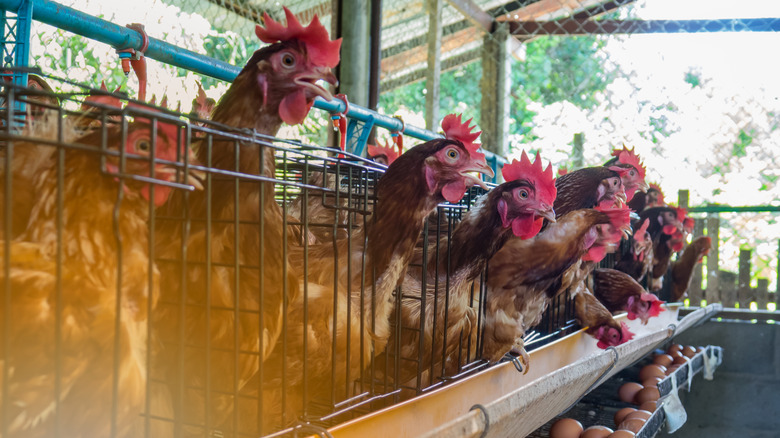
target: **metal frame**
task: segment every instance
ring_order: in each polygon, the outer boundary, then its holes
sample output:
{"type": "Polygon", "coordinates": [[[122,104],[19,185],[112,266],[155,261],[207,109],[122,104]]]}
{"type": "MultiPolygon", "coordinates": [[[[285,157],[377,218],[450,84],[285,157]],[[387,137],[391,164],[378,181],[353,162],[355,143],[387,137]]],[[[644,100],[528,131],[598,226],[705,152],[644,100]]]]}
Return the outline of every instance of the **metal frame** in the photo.
{"type": "MultiPolygon", "coordinates": [[[[131,48],[139,51],[143,45],[143,39],[138,32],[92,16],[49,0],[0,0],[0,9],[9,10],[19,10],[26,2],[32,8],[32,18],[45,23],[110,45],[119,50],[131,48]]],[[[148,57],[178,67],[184,68],[194,72],[230,82],[237,76],[241,68],[218,60],[183,49],[154,38],[149,38],[149,45],[144,54],[148,57]]],[[[375,126],[423,140],[443,137],[440,134],[410,125],[406,125],[398,119],[380,114],[358,105],[350,104],[348,109],[343,101],[335,100],[328,102],[318,97],[314,103],[314,107],[331,113],[344,113],[348,117],[364,123],[371,123],[375,126]]],[[[495,155],[488,151],[484,151],[489,161],[497,166],[503,166],[505,159],[495,155]]],[[[365,148],[365,142],[362,137],[357,143],[347,141],[355,145],[354,153],[362,152],[365,148]]]]}

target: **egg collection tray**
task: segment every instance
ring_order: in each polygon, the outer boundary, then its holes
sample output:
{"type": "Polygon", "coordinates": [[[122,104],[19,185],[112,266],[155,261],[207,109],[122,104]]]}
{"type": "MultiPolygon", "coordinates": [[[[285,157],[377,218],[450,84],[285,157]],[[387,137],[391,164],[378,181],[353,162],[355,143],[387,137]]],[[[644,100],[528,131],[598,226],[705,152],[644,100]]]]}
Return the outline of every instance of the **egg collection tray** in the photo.
{"type": "MultiPolygon", "coordinates": [[[[646,356],[631,366],[624,369],[591,391],[567,411],[558,415],[530,434],[528,438],[548,438],[551,426],[562,418],[573,418],[580,422],[585,429],[591,426],[600,425],[615,429],[614,416],[621,409],[628,407],[636,407],[636,405],[621,401],[618,396],[619,389],[624,383],[640,381],[639,374],[641,369],[652,362],[652,355],[657,354],[662,354],[664,350],[656,350],[651,354],[646,356]]],[[[723,354],[722,348],[717,346],[709,346],[697,353],[691,359],[688,365],[680,367],[658,383],[660,395],[659,404],[669,398],[674,389],[688,388],[690,381],[697,373],[704,372],[706,378],[722,360],[723,354]],[[705,363],[709,357],[709,364],[705,363]]],[[[659,407],[646,422],[640,431],[636,434],[636,438],[654,438],[666,423],[669,409],[659,407]]],[[[680,411],[672,411],[671,415],[680,415],[680,411]]]]}

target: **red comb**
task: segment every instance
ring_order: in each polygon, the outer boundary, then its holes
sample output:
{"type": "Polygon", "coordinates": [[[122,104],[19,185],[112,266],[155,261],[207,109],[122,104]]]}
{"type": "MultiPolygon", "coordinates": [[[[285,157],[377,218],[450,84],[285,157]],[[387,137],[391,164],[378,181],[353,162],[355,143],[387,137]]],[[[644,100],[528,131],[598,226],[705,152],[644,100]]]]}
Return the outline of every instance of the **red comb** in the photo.
{"type": "MultiPolygon", "coordinates": [[[[179,126],[174,124],[168,123],[158,118],[157,126],[159,131],[163,133],[172,141],[177,141],[177,135],[179,130],[179,126]]],[[[147,111],[163,113],[152,106],[137,104],[134,102],[128,102],[126,108],[141,108],[147,111]]],[[[135,119],[137,121],[151,124],[151,120],[140,116],[136,116],[135,119]]],[[[167,100],[164,96],[162,104],[167,104],[167,100]]],[[[155,99],[153,96],[151,103],[153,105],[155,99]]]]}
{"type": "Polygon", "coordinates": [[[630,225],[630,214],[631,210],[624,205],[623,207],[617,208],[610,206],[596,206],[595,209],[605,214],[609,217],[611,225],[619,229],[624,229],[630,225]]]}
{"type": "Polygon", "coordinates": [[[621,340],[620,344],[627,342],[632,339],[634,338],[634,333],[630,331],[628,327],[624,321],[621,321],[621,340]]]}
{"type": "Polygon", "coordinates": [[[558,170],[557,172],[559,176],[561,176],[565,175],[570,172],[569,171],[566,166],[561,166],[558,170]]]}
{"type": "Polygon", "coordinates": [[[665,205],[664,196],[663,192],[660,187],[657,183],[650,183],[649,186],[650,189],[654,189],[655,190],[659,193],[657,201],[659,205],[665,205]]]}
{"type": "Polygon", "coordinates": [[[650,303],[650,307],[648,313],[650,317],[654,317],[658,316],[661,312],[665,310],[662,306],[665,302],[661,300],[655,295],[651,293],[643,293],[639,296],[641,300],[650,303]]]}
{"type": "Polygon", "coordinates": [[[476,151],[480,148],[480,144],[473,142],[478,138],[482,131],[472,132],[475,126],[471,127],[469,125],[473,119],[470,119],[463,123],[460,114],[449,114],[443,118],[441,125],[447,139],[461,141],[474,159],[484,155],[476,151]]]}
{"type": "Polygon", "coordinates": [[[647,218],[643,223],[634,233],[634,238],[637,239],[644,239],[644,236],[649,226],[649,218],[647,218]]]}
{"type": "Polygon", "coordinates": [[[513,181],[521,179],[527,180],[533,184],[536,191],[540,193],[542,201],[552,205],[557,195],[557,191],[553,175],[551,162],[543,171],[543,164],[538,151],[532,164],[525,151],[523,150],[520,161],[514,160],[509,164],[503,166],[502,170],[502,174],[505,181],[513,181]]]}
{"type": "MultiPolygon", "coordinates": [[[[87,111],[95,106],[91,104],[99,104],[119,108],[122,106],[120,98],[110,95],[101,95],[91,95],[86,98],[85,99],[81,106],[81,111],[87,111]]],[[[108,90],[105,84],[105,81],[102,81],[100,89],[108,94],[108,90]]],[[[116,88],[115,93],[121,91],[121,86],[116,88]]]]}
{"type": "Polygon", "coordinates": [[[646,170],[644,166],[640,161],[639,157],[635,153],[633,148],[629,150],[624,144],[622,150],[616,149],[612,150],[612,155],[618,158],[619,163],[630,165],[637,169],[641,178],[644,179],[646,170]]]}
{"type": "Polygon", "coordinates": [[[256,35],[261,41],[272,44],[281,41],[298,40],[306,46],[307,53],[313,64],[333,68],[339,63],[340,57],[339,53],[341,44],[341,38],[331,41],[327,30],[320,22],[316,14],[308,26],[303,27],[292,12],[288,8],[284,7],[287,23],[287,27],[271,19],[267,12],[263,15],[265,27],[256,25],[256,35]]]}
{"type": "Polygon", "coordinates": [[[374,157],[383,156],[387,157],[387,165],[389,166],[394,160],[398,158],[400,154],[398,152],[395,147],[390,146],[386,143],[383,145],[375,145],[367,144],[367,149],[369,157],[374,157]]]}

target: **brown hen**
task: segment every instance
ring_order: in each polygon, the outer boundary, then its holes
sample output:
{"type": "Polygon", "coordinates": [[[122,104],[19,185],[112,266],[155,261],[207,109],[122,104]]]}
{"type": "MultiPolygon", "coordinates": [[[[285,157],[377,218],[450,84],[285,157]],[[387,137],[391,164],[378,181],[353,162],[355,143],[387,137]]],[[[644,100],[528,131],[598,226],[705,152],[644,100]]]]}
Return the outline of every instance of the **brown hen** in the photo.
{"type": "MultiPolygon", "coordinates": [[[[53,436],[55,427],[60,436],[76,437],[115,436],[137,436],[135,425],[144,409],[147,373],[147,330],[149,311],[154,310],[158,292],[159,274],[149,256],[147,217],[151,209],[149,200],[158,206],[165,202],[172,189],[139,181],[138,176],[173,182],[177,169],[169,164],[155,164],[151,174],[152,132],[149,123],[129,122],[125,133],[115,126],[74,141],[87,149],[63,149],[57,155],[61,160],[49,160],[34,179],[36,198],[28,226],[16,241],[7,242],[11,257],[0,262],[9,269],[10,277],[0,279],[3,294],[10,297],[10,307],[0,312],[9,318],[0,325],[8,329],[0,338],[8,341],[1,363],[10,378],[2,383],[8,392],[7,406],[9,435],[30,437],[53,436]],[[107,140],[107,155],[103,158],[98,147],[104,136],[107,140]],[[124,142],[126,156],[121,160],[117,151],[124,142]]],[[[175,162],[181,154],[176,148],[177,127],[158,123],[154,157],[175,162]]],[[[58,138],[55,130],[46,134],[50,141],[58,138]]]]}

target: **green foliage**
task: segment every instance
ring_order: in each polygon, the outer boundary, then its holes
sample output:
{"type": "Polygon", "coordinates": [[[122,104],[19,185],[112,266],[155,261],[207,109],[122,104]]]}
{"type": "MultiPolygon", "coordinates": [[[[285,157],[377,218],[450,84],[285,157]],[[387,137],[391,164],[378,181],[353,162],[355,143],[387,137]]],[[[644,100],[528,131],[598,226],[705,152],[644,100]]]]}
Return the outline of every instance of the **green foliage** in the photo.
{"type": "Polygon", "coordinates": [[[755,130],[751,129],[750,135],[743,129],[741,129],[738,134],[737,142],[733,144],[732,155],[738,157],[745,157],[747,154],[746,149],[752,142],[755,134],[755,130]]]}
{"type": "MultiPolygon", "coordinates": [[[[109,91],[125,84],[127,79],[122,70],[118,55],[114,62],[99,59],[88,46],[86,38],[58,29],[51,35],[40,33],[33,36],[39,40],[41,45],[47,48],[43,55],[33,56],[31,64],[39,67],[45,72],[75,80],[97,89],[104,80],[109,91]],[[76,69],[84,70],[83,74],[74,76],[67,73],[76,69]]],[[[59,91],[59,83],[54,82],[55,91],[59,91]]]]}
{"type": "Polygon", "coordinates": [[[689,70],[689,71],[685,73],[684,81],[689,84],[690,84],[692,88],[701,87],[702,85],[702,79],[700,71],[689,70]]]}
{"type": "MultiPolygon", "coordinates": [[[[243,66],[251,56],[259,47],[259,41],[253,38],[249,39],[243,38],[232,32],[223,32],[217,35],[210,35],[205,37],[204,46],[206,55],[233,65],[239,65],[243,66]]],[[[201,81],[204,88],[208,89],[220,82],[219,80],[206,76],[201,76],[201,81]]],[[[182,69],[177,70],[180,77],[186,75],[186,71],[182,69]]]]}
{"type": "MultiPolygon", "coordinates": [[[[510,84],[510,134],[519,134],[529,141],[534,113],[527,108],[532,101],[547,105],[566,100],[582,108],[590,108],[597,105],[597,96],[617,75],[599,54],[605,43],[603,39],[590,36],[582,37],[550,36],[538,38],[526,44],[526,58],[524,62],[512,60],[510,84]]],[[[475,117],[478,121],[480,114],[481,94],[480,90],[481,64],[474,62],[442,74],[440,81],[440,113],[463,112],[466,117],[475,117]]],[[[387,113],[392,113],[401,107],[422,111],[425,105],[425,82],[417,82],[382,93],[379,106],[387,113]]]]}

